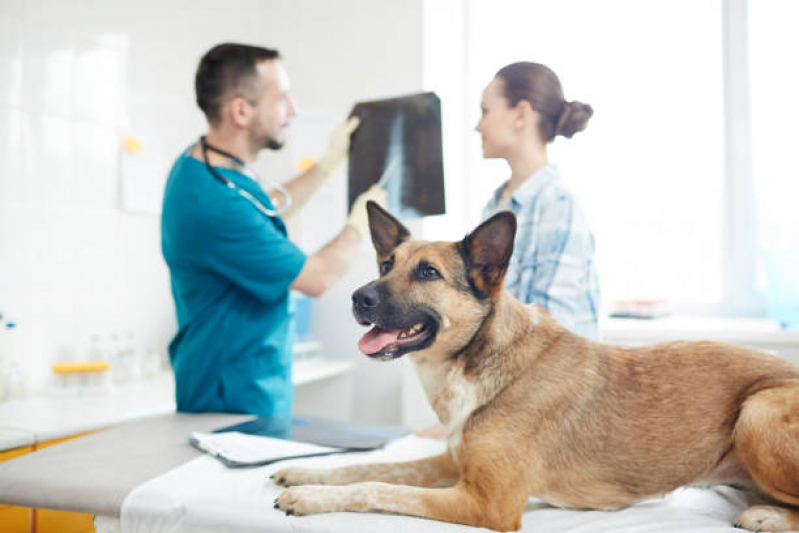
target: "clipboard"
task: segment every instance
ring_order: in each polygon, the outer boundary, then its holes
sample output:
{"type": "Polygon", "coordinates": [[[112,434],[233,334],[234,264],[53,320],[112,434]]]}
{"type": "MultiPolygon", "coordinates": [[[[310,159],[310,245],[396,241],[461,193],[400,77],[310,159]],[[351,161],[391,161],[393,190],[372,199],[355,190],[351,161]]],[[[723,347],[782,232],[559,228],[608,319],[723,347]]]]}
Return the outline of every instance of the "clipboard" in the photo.
{"type": "Polygon", "coordinates": [[[313,457],[344,453],[351,450],[341,449],[335,449],[263,436],[256,436],[237,432],[215,433],[207,433],[193,432],[189,437],[189,443],[196,448],[217,459],[229,468],[237,468],[263,466],[290,459],[313,457]]]}
{"type": "Polygon", "coordinates": [[[262,417],[218,429],[211,433],[193,432],[188,439],[190,444],[216,458],[230,468],[263,466],[285,460],[345,453],[370,451],[380,448],[390,441],[408,434],[407,430],[391,426],[353,424],[316,417],[262,417]]]}

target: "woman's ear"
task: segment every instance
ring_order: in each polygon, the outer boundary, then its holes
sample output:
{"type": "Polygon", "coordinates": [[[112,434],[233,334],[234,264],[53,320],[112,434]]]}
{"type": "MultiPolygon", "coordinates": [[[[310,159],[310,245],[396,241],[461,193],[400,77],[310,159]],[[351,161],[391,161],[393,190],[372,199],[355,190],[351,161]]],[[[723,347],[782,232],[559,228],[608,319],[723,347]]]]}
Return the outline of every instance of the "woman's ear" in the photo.
{"type": "Polygon", "coordinates": [[[527,100],[520,100],[514,108],[516,115],[515,123],[519,129],[524,129],[532,125],[536,127],[539,118],[538,115],[527,100]]]}

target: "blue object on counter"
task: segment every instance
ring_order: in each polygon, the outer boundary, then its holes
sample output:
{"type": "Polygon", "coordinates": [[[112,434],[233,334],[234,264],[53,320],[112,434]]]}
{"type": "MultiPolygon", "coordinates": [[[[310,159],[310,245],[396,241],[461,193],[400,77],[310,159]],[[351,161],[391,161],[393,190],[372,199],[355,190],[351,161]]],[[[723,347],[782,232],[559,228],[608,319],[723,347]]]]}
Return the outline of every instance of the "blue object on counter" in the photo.
{"type": "Polygon", "coordinates": [[[292,292],[292,298],[294,317],[295,341],[304,341],[309,339],[311,332],[311,322],[312,298],[303,294],[292,292]]]}
{"type": "Polygon", "coordinates": [[[799,248],[790,248],[786,249],[779,249],[765,250],[762,254],[765,264],[767,284],[767,311],[768,317],[779,322],[784,328],[799,329],[799,248]]]}

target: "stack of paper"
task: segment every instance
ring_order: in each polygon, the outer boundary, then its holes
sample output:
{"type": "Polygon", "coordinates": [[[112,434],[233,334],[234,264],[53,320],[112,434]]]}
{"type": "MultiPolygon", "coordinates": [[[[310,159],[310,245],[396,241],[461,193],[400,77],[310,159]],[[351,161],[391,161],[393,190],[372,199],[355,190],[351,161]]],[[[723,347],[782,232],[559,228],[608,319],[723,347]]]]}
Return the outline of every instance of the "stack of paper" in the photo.
{"type": "Polygon", "coordinates": [[[247,435],[239,432],[209,433],[193,432],[188,441],[199,449],[217,458],[229,467],[260,466],[291,458],[320,456],[344,452],[339,448],[334,448],[299,442],[262,436],[247,435]]]}

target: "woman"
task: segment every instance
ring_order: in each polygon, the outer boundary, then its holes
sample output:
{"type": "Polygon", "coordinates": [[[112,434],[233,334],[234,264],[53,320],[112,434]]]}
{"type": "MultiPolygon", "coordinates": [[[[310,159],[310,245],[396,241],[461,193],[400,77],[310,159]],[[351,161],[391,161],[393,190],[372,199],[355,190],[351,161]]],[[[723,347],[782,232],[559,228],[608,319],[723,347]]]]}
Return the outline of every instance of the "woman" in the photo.
{"type": "MultiPolygon", "coordinates": [[[[502,68],[483,92],[481,105],[482,115],[475,129],[482,135],[483,157],[505,159],[510,166],[511,176],[493,195],[482,213],[485,220],[498,211],[510,210],[517,216],[517,230],[513,254],[505,280],[505,287],[522,302],[539,304],[548,310],[561,324],[577,334],[593,339],[598,337],[599,288],[593,259],[594,239],[583,214],[572,195],[560,178],[556,167],[548,163],[547,146],[558,134],[569,138],[584,129],[593,112],[590,106],[577,102],[565,102],[559,79],[547,66],[522,61],[502,68]]],[[[446,436],[446,428],[439,424],[418,431],[417,436],[442,439],[446,436]]]]}
{"type": "Polygon", "coordinates": [[[484,158],[503,158],[510,167],[511,177],[493,194],[482,214],[486,218],[501,210],[510,210],[517,216],[518,227],[513,255],[505,280],[506,288],[522,302],[540,304],[565,327],[582,336],[597,340],[600,297],[594,261],[594,239],[582,211],[560,177],[557,168],[548,162],[547,145],[559,135],[569,138],[585,128],[594,110],[583,102],[565,102],[560,82],[554,72],[544,65],[528,62],[517,62],[502,68],[484,90],[481,105],[482,115],[475,129],[481,134],[484,158]]]}

